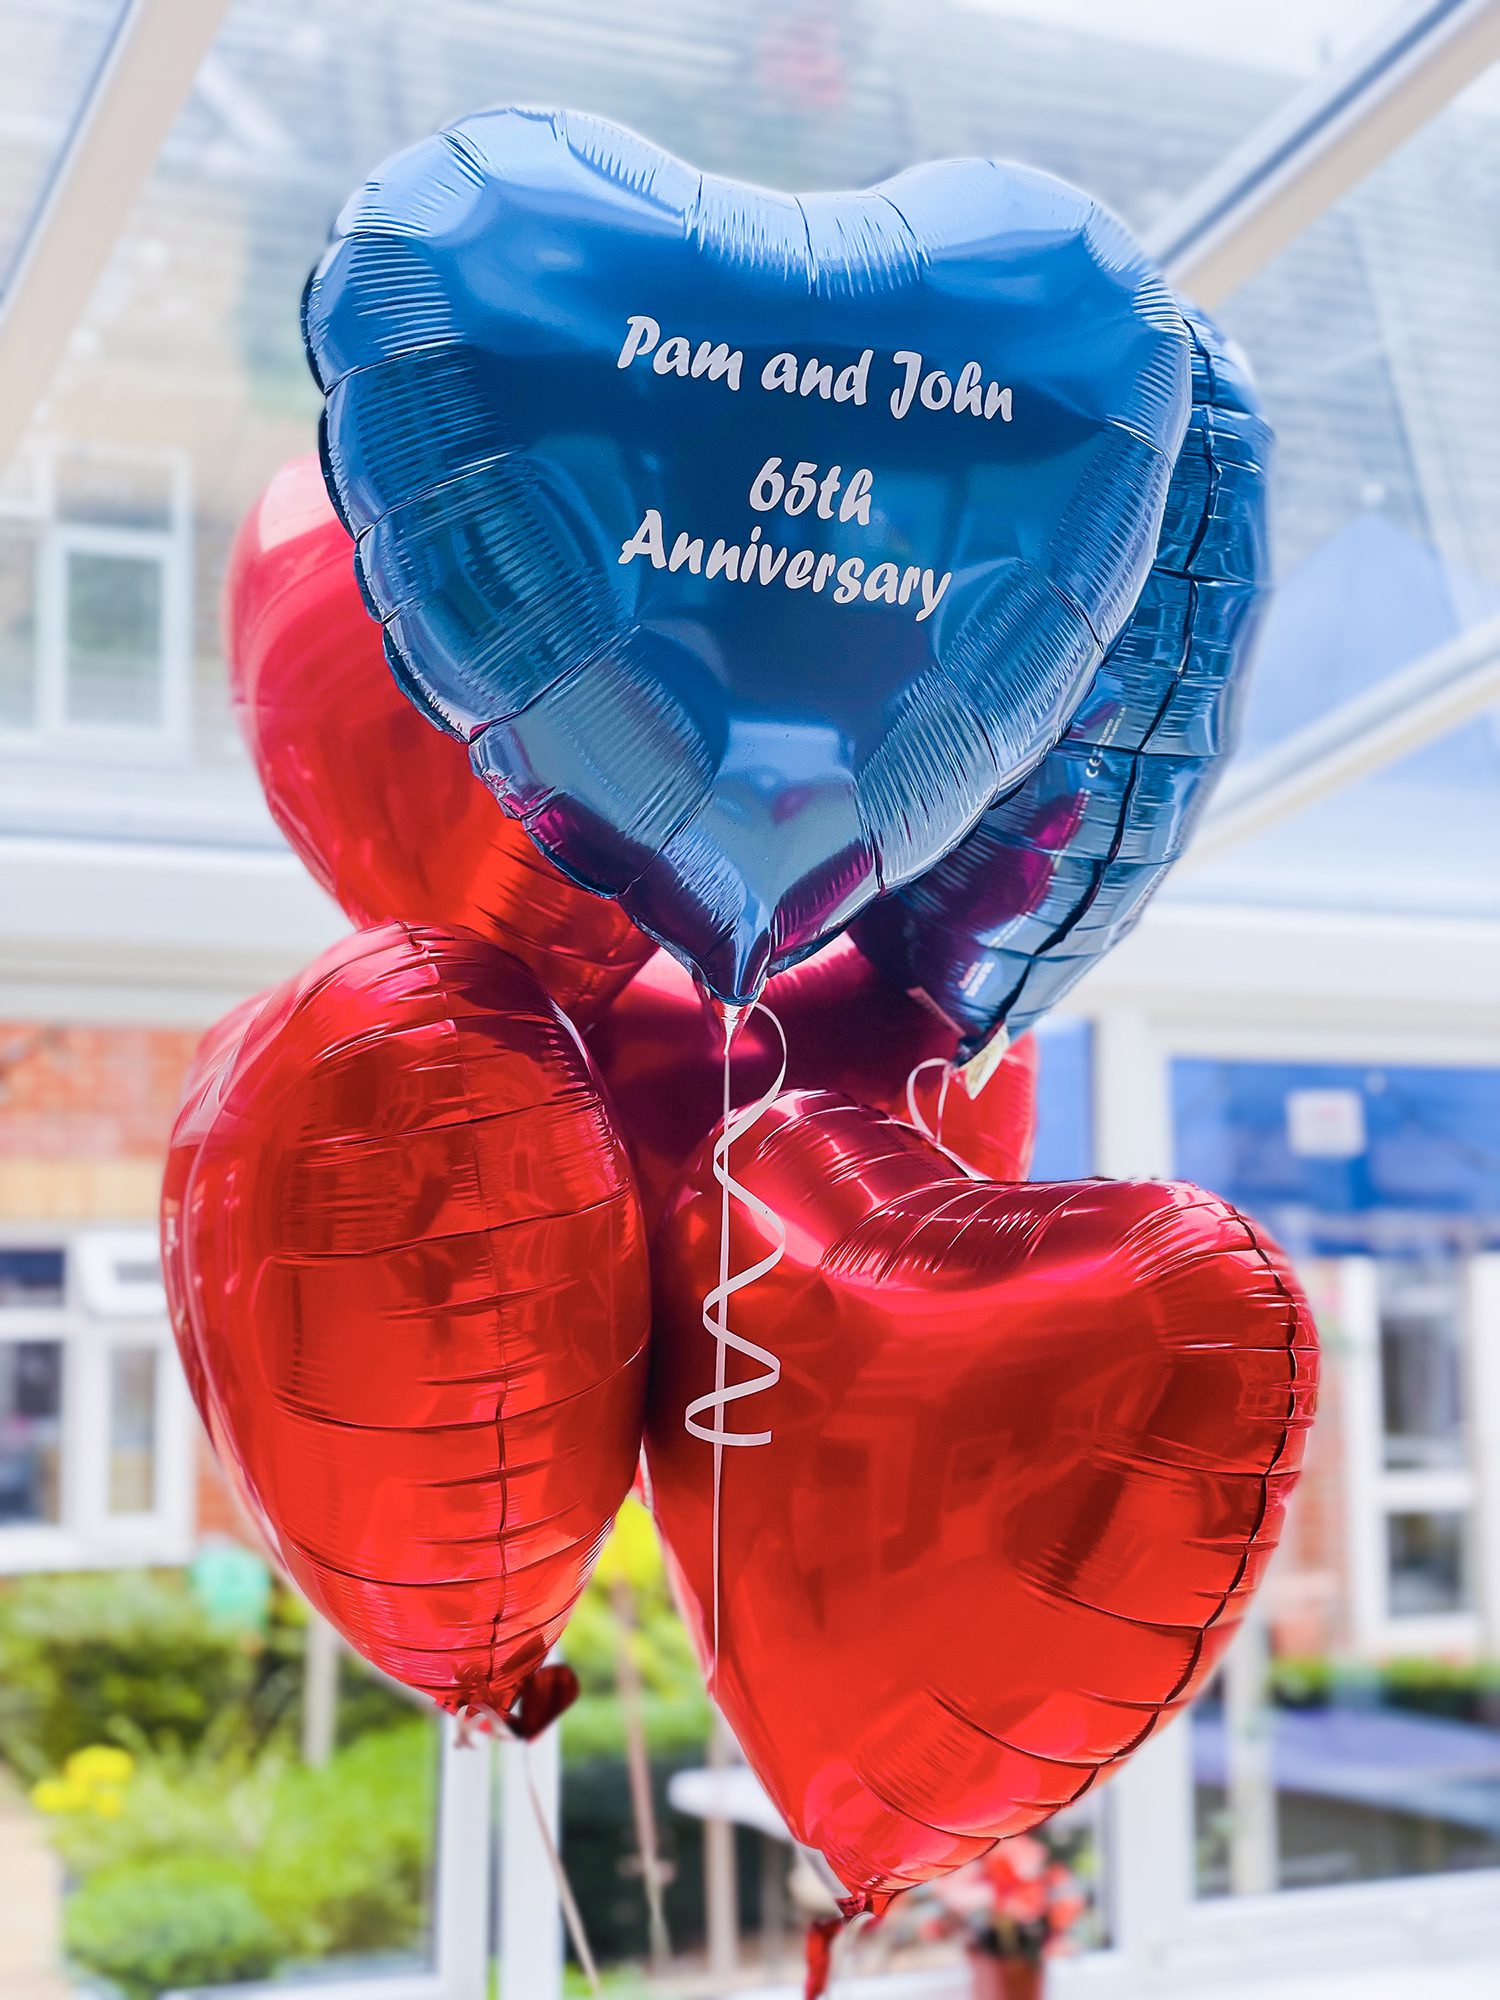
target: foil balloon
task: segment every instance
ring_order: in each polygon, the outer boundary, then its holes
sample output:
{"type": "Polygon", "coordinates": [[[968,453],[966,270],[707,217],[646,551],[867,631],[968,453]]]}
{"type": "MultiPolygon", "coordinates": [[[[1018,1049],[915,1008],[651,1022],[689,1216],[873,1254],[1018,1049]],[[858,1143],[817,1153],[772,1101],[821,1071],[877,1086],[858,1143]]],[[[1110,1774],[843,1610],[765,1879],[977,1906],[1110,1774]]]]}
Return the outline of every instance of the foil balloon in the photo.
{"type": "Polygon", "coordinates": [[[923,874],[1051,743],[1145,583],[1189,406],[1189,341],[1161,274],[1099,205],[1047,176],[985,160],[924,165],[862,193],[786,196],[701,174],[615,126],[571,113],[502,109],[467,118],[381,167],[348,204],[304,300],[307,349],[324,396],[324,463],[398,675],[414,699],[469,744],[476,768],[547,853],[578,881],[613,897],[728,1004],[752,1000],[768,975],[822,944],[880,890],[923,874]]]}
{"type": "Polygon", "coordinates": [[[1096,675],[1061,740],[1024,782],[992,808],[953,853],[921,879],[874,906],[854,927],[857,944],[900,986],[921,991],[964,1033],[963,1058],[972,1058],[1001,1031],[1023,1033],[1128,933],[1184,848],[1234,747],[1255,637],[1270,585],[1266,513],[1271,436],[1241,358],[1207,318],[1184,306],[1193,344],[1193,409],[1171,482],[1158,553],[1138,606],[1096,675]]]}
{"type": "MultiPolygon", "coordinates": [[[[994,1181],[1025,1179],[1035,1132],[1037,1057],[1032,1037],[1013,1045],[975,1098],[946,1074],[957,1037],[942,1019],[894,989],[844,937],[812,958],[770,980],[764,996],[786,1039],[786,1083],[795,1088],[822,1087],[905,1119],[912,1115],[965,1164],[994,1181]]],[[[587,1043],[607,1088],[618,1128],[631,1156],[649,1230],[691,1156],[722,1115],[723,1040],[687,972],[661,951],[587,1032],[587,1043]]],[[[781,1040],[759,1009],[747,1017],[731,1045],[731,1101],[741,1106],[763,1093],[781,1069],[781,1040]]]]}
{"type": "Polygon", "coordinates": [[[859,1910],[955,1867],[1083,1795],[1189,1700],[1215,1668],[1275,1547],[1314,1405],[1318,1349],[1309,1312],[1283,1257],[1256,1226],[1215,1197],[1183,1184],[995,1184],[969,1179],[915,1130],[824,1093],[791,1093],[733,1148],[735,1270],[774,1248],[773,1215],[786,1233],[781,1261],[731,1300],[734,1338],[718,1403],[737,1431],[770,1436],[723,1452],[715,1538],[715,1448],[685,1429],[684,1409],[715,1392],[716,1350],[701,1313],[718,1268],[720,1192],[705,1152],[674,1197],[653,1253],[657,1295],[646,1452],[657,1518],[681,1574],[692,1629],[725,1717],[796,1838],[822,1850],[859,1910]],[[775,1352],[780,1379],[742,1400],[742,1340],[775,1352]]]}
{"type": "Polygon", "coordinates": [[[582,1020],[620,990],[653,949],[618,907],[579,890],[549,863],[474,777],[463,749],[445,733],[424,724],[385,667],[380,629],[364,608],[353,571],[351,540],[330,506],[315,456],[285,465],[243,522],[231,556],[224,611],[234,704],[272,815],[303,862],[358,926],[398,920],[467,928],[496,942],[528,964],[560,1006],[582,1020]]]}
{"type": "Polygon", "coordinates": [[[595,1077],[574,1032],[524,966],[468,934],[390,926],[354,935],[214,1034],[196,1062],[169,1155],[162,1220],[171,1313],[189,1382],[222,1463],[281,1564],[310,1601],[375,1665],[453,1711],[473,1709],[533,1728],[551,1712],[559,1691],[537,1677],[633,1479],[639,1448],[650,1290],[639,1205],[595,1077]]]}

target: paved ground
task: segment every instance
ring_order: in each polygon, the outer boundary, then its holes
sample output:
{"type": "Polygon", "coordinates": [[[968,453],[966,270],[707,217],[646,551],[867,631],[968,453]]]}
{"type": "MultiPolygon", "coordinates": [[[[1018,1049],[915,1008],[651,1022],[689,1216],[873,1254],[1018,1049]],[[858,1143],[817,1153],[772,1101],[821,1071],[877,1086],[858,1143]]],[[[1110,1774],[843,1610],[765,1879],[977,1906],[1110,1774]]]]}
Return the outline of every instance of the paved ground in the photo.
{"type": "Polygon", "coordinates": [[[47,1843],[42,1823],[5,1776],[0,1772],[0,1905],[4,1912],[0,1927],[0,1994],[7,2000],[69,2000],[71,1988],[58,1971],[58,1920],[61,1902],[61,1876],[57,1860],[47,1843]]]}

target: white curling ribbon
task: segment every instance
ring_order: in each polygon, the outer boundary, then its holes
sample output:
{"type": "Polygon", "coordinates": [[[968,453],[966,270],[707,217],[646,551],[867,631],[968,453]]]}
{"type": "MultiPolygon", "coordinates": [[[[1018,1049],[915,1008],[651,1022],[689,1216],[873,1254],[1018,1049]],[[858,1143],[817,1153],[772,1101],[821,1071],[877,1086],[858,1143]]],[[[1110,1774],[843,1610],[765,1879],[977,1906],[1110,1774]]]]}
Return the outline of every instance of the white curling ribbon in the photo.
{"type": "Polygon", "coordinates": [[[785,1086],[788,1044],[781,1023],[771,1009],[757,1002],[757,1010],[773,1025],[781,1047],[777,1076],[759,1099],[737,1112],[732,1112],[730,1061],[727,1033],[724,1054],[724,1097],[721,1130],[712,1155],[713,1174],[721,1189],[719,1282],[703,1298],[702,1325],[717,1344],[714,1391],[693,1400],[683,1414],[687,1432],[714,1447],[712,1503],[712,1656],[709,1679],[711,1689],[716,1682],[719,1654],[720,1608],[720,1538],[724,1447],[769,1445],[772,1431],[742,1432],[725,1429],[724,1417],[729,1406],[772,1389],[781,1379],[781,1363],[777,1355],[729,1328],[728,1300],[775,1269],[785,1253],[786,1227],[768,1204],[733,1178],[730,1168],[730,1150],[768,1111],[785,1086]],[[766,1255],[736,1274],[729,1271],[731,1200],[737,1200],[765,1225],[775,1241],[766,1255]],[[757,1364],[762,1372],[742,1382],[728,1383],[727,1360],[731,1350],[757,1364]]]}
{"type": "Polygon", "coordinates": [[[704,1296],[701,1322],[717,1344],[716,1389],[688,1404],[683,1417],[689,1434],[718,1446],[759,1446],[771,1443],[772,1431],[741,1432],[724,1429],[724,1413],[730,1404],[753,1397],[777,1385],[781,1374],[780,1357],[729,1328],[728,1300],[778,1266],[785,1252],[786,1229],[770,1205],[732,1177],[729,1151],[758,1122],[780,1094],[785,1083],[787,1056],[785,1034],[775,1014],[760,1002],[756,1008],[774,1026],[782,1048],[776,1077],[760,1099],[736,1112],[730,1113],[728,1057],[725,1063],[725,1119],[712,1156],[713,1174],[722,1191],[719,1282],[704,1296]],[[738,1273],[729,1274],[729,1216],[731,1199],[738,1201],[764,1223],[775,1240],[764,1257],[738,1273]],[[727,1354],[731,1350],[757,1363],[764,1372],[747,1380],[727,1384],[727,1354]],[[711,1425],[698,1421],[706,1413],[713,1413],[711,1425]]]}
{"type": "Polygon", "coordinates": [[[950,1088],[956,1073],[948,1058],[934,1057],[918,1062],[908,1074],[905,1090],[909,1124],[940,1150],[971,1179],[982,1179],[986,1177],[943,1141],[943,1121],[950,1088]],[[929,1125],[919,1106],[917,1092],[917,1078],[935,1067],[943,1072],[938,1094],[934,1125],[929,1125]]]}
{"type": "Polygon", "coordinates": [[[944,1112],[953,1074],[952,1066],[945,1057],[935,1057],[918,1062],[908,1074],[905,1091],[909,1122],[923,1136],[940,1146],[944,1112]],[[919,1076],[935,1067],[943,1072],[937,1100],[935,1129],[929,1126],[918,1105],[916,1085],[919,1076]]]}

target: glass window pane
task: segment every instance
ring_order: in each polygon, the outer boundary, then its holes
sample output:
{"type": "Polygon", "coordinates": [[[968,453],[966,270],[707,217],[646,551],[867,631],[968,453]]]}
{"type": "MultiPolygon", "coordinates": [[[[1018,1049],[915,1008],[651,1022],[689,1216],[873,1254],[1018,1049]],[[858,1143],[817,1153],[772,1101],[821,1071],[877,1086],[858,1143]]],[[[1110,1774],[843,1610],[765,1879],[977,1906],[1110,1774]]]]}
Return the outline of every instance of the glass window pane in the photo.
{"type": "Polygon", "coordinates": [[[1393,1618],[1442,1615],[1472,1608],[1467,1576],[1468,1515],[1454,1511],[1413,1511],[1390,1514],[1387,1524],[1389,1610],[1393,1618]]]}
{"type": "Polygon", "coordinates": [[[1493,1664],[1433,1635],[1420,1621],[1472,1612],[1472,1519],[1451,1504],[1434,1510],[1414,1483],[1466,1473],[1469,1375],[1463,1364],[1476,1214],[1495,1215],[1497,1194],[1489,1072],[1176,1058],[1172,1070],[1176,1171],[1221,1193],[1269,1227],[1292,1252],[1323,1341],[1320,1409],[1274,1563],[1222,1672],[1191,1718],[1198,1893],[1250,1895],[1500,1864],[1500,1748],[1493,1664]]]}
{"type": "Polygon", "coordinates": [[[61,1520],[61,1469],[63,1349],[59,1341],[0,1341],[0,1526],[57,1523],[61,1520]]]}
{"type": "MultiPolygon", "coordinates": [[[[1243,751],[1253,757],[1500,613],[1500,377],[1486,364],[1500,307],[1500,177],[1487,170],[1500,135],[1500,96],[1485,85],[1460,96],[1223,304],[1221,318],[1250,354],[1277,432],[1272,539],[1279,575],[1247,704],[1243,751]]],[[[1167,893],[1195,898],[1481,916],[1500,915],[1500,725],[1491,711],[1176,879],[1167,893]]]]}
{"type": "Polygon", "coordinates": [[[109,1413],[108,1506],[111,1515],[148,1514],[156,1504],[158,1353],[154,1346],[112,1348],[109,1371],[109,1413]]]}
{"type": "Polygon", "coordinates": [[[160,531],[170,527],[172,516],[172,476],[170,463],[157,454],[70,448],[59,452],[52,467],[56,510],[59,519],[94,525],[108,525],[160,531]]]}
{"type": "Polygon", "coordinates": [[[161,719],[163,687],[162,568],[156,559],[73,550],[67,559],[68,668],[66,709],[70,722],[92,725],[151,725],[161,719]]]}
{"type": "Polygon", "coordinates": [[[37,537],[34,530],[15,523],[0,523],[0,728],[27,728],[35,723],[37,620],[37,537]]]}
{"type": "MultiPolygon", "coordinates": [[[[784,187],[858,186],[923,159],[991,151],[1057,171],[1085,185],[1144,227],[1186,195],[1200,176],[1369,25],[1367,0],[1222,0],[1192,8],[1166,0],[926,0],[918,7],[850,0],[671,0],[638,11],[595,0],[550,9],[519,0],[432,0],[419,10],[390,1],[233,0],[198,85],[185,103],[84,319],[49,387],[52,435],[92,446],[180,453],[193,491],[191,753],[166,772],[58,766],[19,789],[13,819],[49,831],[181,838],[189,826],[215,841],[263,847],[277,842],[230,712],[219,624],[219,596],[236,521],[282,461],[309,449],[318,403],[301,351],[297,301],[332,217],[374,164],[456,116],[494,102],[576,105],[626,124],[706,168],[784,187]]],[[[100,494],[100,467],[77,479],[70,455],[57,474],[66,518],[134,519],[142,494],[100,494]]]]}
{"type": "Polygon", "coordinates": [[[9,1307],[60,1307],[65,1301],[65,1254],[61,1248],[0,1247],[0,1310],[9,1307]]]}
{"type": "Polygon", "coordinates": [[[35,0],[0,0],[0,294],[26,224],[46,188],[88,87],[123,9],[123,0],[55,0],[55,4],[38,5],[35,0]]]}
{"type": "Polygon", "coordinates": [[[1455,1265],[1388,1264],[1381,1266],[1380,1345],[1384,1464],[1390,1470],[1462,1467],[1467,1458],[1463,1406],[1463,1295],[1455,1265]]]}
{"type": "MultiPolygon", "coordinates": [[[[1370,26],[1364,0],[1316,0],[1308,6],[1222,0],[1212,6],[1088,0],[950,0],[950,4],[905,10],[906,34],[888,37],[902,73],[888,82],[920,151],[930,156],[971,152],[1020,159],[1088,187],[1140,230],[1158,220],[1252,130],[1280,108],[1313,73],[1370,26]]],[[[757,10],[773,21],[779,10],[757,10]]]]}

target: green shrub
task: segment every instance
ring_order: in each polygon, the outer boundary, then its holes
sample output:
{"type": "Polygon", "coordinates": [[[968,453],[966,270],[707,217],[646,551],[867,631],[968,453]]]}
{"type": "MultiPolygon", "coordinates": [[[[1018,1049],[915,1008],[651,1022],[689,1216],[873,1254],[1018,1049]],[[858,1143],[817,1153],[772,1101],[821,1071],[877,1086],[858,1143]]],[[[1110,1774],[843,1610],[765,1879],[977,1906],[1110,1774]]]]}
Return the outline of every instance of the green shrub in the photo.
{"type": "Polygon", "coordinates": [[[1373,1662],[1314,1656],[1281,1658],[1272,1663],[1269,1676],[1272,1699],[1286,1707],[1384,1706],[1465,1721],[1488,1720],[1500,1709],[1500,1661],[1399,1658],[1373,1662]]]}
{"type": "Polygon", "coordinates": [[[55,1843],[82,1886],[68,1905],[67,1936],[74,1958],[135,1994],[154,1994],[153,1977],[165,1984],[222,1983],[249,1976],[244,1959],[269,1950],[277,1961],[393,1951],[416,1944],[424,1928],[437,1799],[437,1758],[434,1731],[426,1721],[410,1720],[400,1728],[371,1734],[313,1771],[276,1749],[257,1758],[214,1759],[175,1751],[142,1757],[124,1782],[110,1786],[110,1810],[97,1810],[88,1788],[73,1784],[77,1805],[50,1813],[55,1843]],[[194,1896],[204,1883],[210,1916],[174,1927],[166,1923],[167,1890],[194,1896]],[[142,1910],[140,1947],[122,1935],[135,1898],[142,1910]],[[160,1968],[193,1962],[193,1974],[160,1968]]]}
{"type": "Polygon", "coordinates": [[[73,1877],[84,1880],[130,1868],[141,1868],[187,1855],[242,1864],[263,1842],[271,1817],[274,1795],[283,1767],[281,1757],[218,1759],[173,1752],[139,1757],[114,1809],[105,1815],[84,1802],[80,1810],[57,1810],[48,1796],[50,1786],[37,1786],[32,1798],[49,1816],[52,1841],[73,1877]]]}
{"type": "Polygon", "coordinates": [[[664,1575],[659,1573],[634,1588],[634,1627],[626,1634],[606,1586],[598,1575],[590,1582],[568,1626],[562,1651],[580,1680],[581,1698],[565,1715],[561,1724],[564,1755],[572,1762],[624,1754],[624,1731],[617,1693],[617,1655],[621,1644],[629,1642],[642,1682],[642,1705],[648,1743],[652,1752],[666,1757],[706,1744],[711,1725],[711,1708],[687,1633],[670,1600],[664,1575]]]}
{"type": "Polygon", "coordinates": [[[168,1988],[263,1978],[275,1970],[283,1955],[281,1941],[252,1894],[243,1865],[211,1857],[183,1856],[98,1874],[70,1897],[65,1910],[65,1946],[75,1962],[115,1982],[130,2000],[150,2000],[168,1988]]]}
{"type": "MultiPolygon", "coordinates": [[[[109,1740],[158,1754],[172,1747],[236,1758],[275,1744],[294,1750],[299,1732],[307,1612],[295,1595],[278,1587],[264,1633],[225,1623],[203,1606],[177,1572],[122,1572],[29,1579],[0,1590],[0,1758],[29,1780],[60,1767],[76,1749],[109,1740]]],[[[340,1662],[340,1741],[411,1721],[411,1705],[349,1655],[340,1662]]]]}
{"type": "Polygon", "coordinates": [[[89,1744],[132,1737],[153,1744],[195,1745],[226,1712],[242,1711],[257,1679],[257,1642],[214,1623],[177,1578],[145,1571],[26,1579],[0,1594],[0,1756],[28,1779],[62,1764],[70,1753],[89,1744]]]}
{"type": "Polygon", "coordinates": [[[342,1952],[370,1953],[410,1945],[421,1933],[427,1900],[437,1802],[437,1755],[433,1731],[425,1721],[367,1736],[339,1754],[322,1770],[287,1766],[274,1784],[252,1874],[256,1899],[295,1955],[313,1957],[342,1952]]]}

